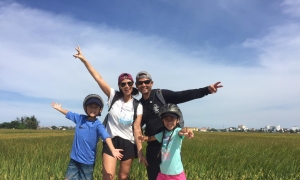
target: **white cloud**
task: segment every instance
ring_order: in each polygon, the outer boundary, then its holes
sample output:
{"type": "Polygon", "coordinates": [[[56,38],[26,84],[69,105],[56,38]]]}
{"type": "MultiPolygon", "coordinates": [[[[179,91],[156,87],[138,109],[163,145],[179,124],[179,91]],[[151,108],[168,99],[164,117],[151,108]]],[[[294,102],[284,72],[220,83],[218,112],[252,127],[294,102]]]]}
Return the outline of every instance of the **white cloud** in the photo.
{"type": "Polygon", "coordinates": [[[294,17],[300,17],[300,1],[294,0],[283,0],[282,4],[280,4],[284,7],[283,12],[290,15],[294,17]]]}

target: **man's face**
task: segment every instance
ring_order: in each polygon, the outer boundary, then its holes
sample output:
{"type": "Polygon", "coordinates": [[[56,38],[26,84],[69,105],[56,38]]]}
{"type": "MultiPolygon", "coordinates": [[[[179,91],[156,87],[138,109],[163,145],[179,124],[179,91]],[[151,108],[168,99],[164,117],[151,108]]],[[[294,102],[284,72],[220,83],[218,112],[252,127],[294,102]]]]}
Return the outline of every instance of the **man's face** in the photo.
{"type": "Polygon", "coordinates": [[[150,93],[152,88],[153,82],[153,81],[147,78],[142,78],[136,81],[136,85],[137,89],[141,92],[139,93],[145,94],[150,93]]]}

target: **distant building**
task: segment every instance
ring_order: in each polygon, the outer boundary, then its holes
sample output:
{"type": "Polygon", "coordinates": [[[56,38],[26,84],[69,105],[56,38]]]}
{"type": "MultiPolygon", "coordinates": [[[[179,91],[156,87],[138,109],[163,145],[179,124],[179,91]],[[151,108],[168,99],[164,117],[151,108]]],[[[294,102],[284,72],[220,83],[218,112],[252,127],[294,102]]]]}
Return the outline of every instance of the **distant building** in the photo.
{"type": "Polygon", "coordinates": [[[207,128],[205,127],[203,127],[198,130],[201,132],[207,132],[207,128]]]}
{"type": "Polygon", "coordinates": [[[299,127],[297,126],[293,126],[292,129],[294,131],[299,130],[299,127]]]}
{"type": "Polygon", "coordinates": [[[275,132],[280,130],[280,128],[281,130],[280,125],[275,126],[273,125],[267,125],[266,127],[265,125],[265,130],[269,132],[275,132]]]}
{"type": "Polygon", "coordinates": [[[246,126],[244,125],[238,125],[238,128],[242,129],[246,129],[246,126]]]}
{"type": "Polygon", "coordinates": [[[277,125],[276,128],[277,132],[278,131],[281,129],[280,125],[277,125]]]}
{"type": "Polygon", "coordinates": [[[188,130],[197,131],[198,131],[198,128],[196,127],[188,127],[188,130]]]}

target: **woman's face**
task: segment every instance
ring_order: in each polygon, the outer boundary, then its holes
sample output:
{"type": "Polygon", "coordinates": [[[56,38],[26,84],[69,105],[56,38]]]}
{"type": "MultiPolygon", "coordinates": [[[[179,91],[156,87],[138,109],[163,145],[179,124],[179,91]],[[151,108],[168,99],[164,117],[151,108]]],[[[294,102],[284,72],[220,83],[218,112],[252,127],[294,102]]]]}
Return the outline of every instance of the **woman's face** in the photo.
{"type": "Polygon", "coordinates": [[[133,87],[133,83],[132,81],[128,79],[124,79],[119,85],[119,87],[122,91],[124,95],[131,95],[133,89],[132,85],[133,87]]]}

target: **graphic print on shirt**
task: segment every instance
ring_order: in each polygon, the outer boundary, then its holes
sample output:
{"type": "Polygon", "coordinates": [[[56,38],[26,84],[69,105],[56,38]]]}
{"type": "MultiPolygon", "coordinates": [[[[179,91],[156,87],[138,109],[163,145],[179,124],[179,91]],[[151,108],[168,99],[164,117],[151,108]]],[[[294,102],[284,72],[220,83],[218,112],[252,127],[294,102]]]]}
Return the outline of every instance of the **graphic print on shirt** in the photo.
{"type": "Polygon", "coordinates": [[[162,144],[163,142],[161,153],[162,161],[169,161],[170,159],[170,149],[172,138],[171,136],[170,138],[170,134],[168,134],[164,136],[163,140],[162,144]],[[167,145],[167,143],[168,144],[168,148],[167,145]],[[169,145],[168,143],[169,142],[169,145]]]}
{"type": "MultiPolygon", "coordinates": [[[[120,115],[119,122],[126,126],[130,126],[133,122],[134,111],[133,110],[133,106],[128,106],[128,104],[123,102],[122,101],[122,105],[120,115]]],[[[131,101],[130,103],[132,103],[131,101]]]]}
{"type": "Polygon", "coordinates": [[[156,114],[159,113],[159,106],[156,104],[153,105],[153,110],[156,114]]]}

